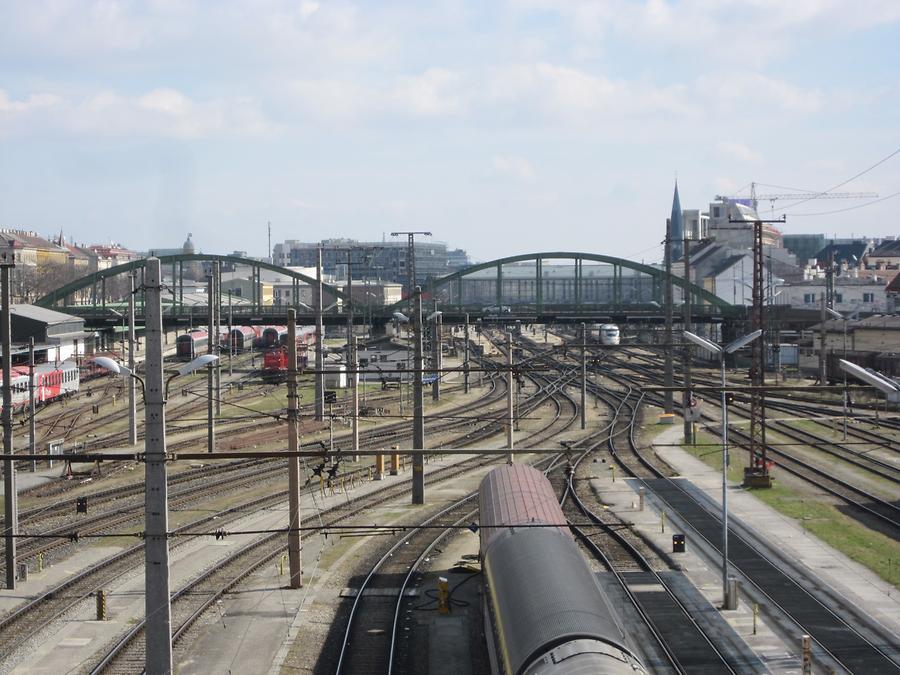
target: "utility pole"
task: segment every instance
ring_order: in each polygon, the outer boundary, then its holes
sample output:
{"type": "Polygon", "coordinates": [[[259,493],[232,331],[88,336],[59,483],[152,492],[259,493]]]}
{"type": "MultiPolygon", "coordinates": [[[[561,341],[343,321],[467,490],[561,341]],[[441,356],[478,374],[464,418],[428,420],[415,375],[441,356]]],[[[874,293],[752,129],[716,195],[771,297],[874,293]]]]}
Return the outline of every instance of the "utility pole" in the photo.
{"type": "MultiPolygon", "coordinates": [[[[33,456],[35,453],[36,435],[34,374],[35,372],[34,337],[29,337],[29,451],[33,456]]],[[[32,461],[32,472],[36,471],[37,463],[34,458],[32,461]]],[[[77,346],[76,348],[76,358],[77,356],[77,346]]]]}
{"type": "Polygon", "coordinates": [[[826,314],[827,306],[827,292],[821,293],[820,308],[820,345],[818,357],[819,373],[819,382],[820,386],[825,386],[827,382],[826,343],[827,345],[826,324],[827,318],[826,314]]]}
{"type": "Polygon", "coordinates": [[[168,538],[168,508],[165,421],[165,385],[163,380],[161,286],[161,270],[159,258],[152,257],[146,260],[145,292],[146,296],[145,319],[145,413],[145,568],[146,672],[153,675],[172,672],[171,620],[168,538]]]}
{"type": "MultiPolygon", "coordinates": [[[[683,359],[683,371],[684,387],[682,403],[683,419],[683,431],[685,444],[693,444],[693,421],[689,420],[688,410],[691,404],[692,370],[692,346],[687,341],[684,345],[683,359]]],[[[683,294],[683,322],[685,331],[692,331],[691,283],[690,260],[690,248],[691,240],[685,236],[683,243],[684,278],[686,285],[683,294]]]]}
{"type": "Polygon", "coordinates": [[[358,353],[358,338],[352,335],[349,354],[349,366],[351,371],[352,401],[352,449],[354,462],[359,462],[359,417],[360,413],[359,402],[359,376],[358,353]]]}
{"type": "Polygon", "coordinates": [[[316,353],[315,360],[315,420],[320,422],[324,420],[324,354],[323,295],[322,273],[323,257],[322,247],[320,244],[317,248],[316,284],[314,292],[316,353]]]}
{"type": "Polygon", "coordinates": [[[413,296],[416,285],[415,250],[415,235],[432,236],[432,232],[422,231],[398,231],[396,232],[391,232],[391,236],[407,235],[408,239],[407,258],[407,275],[408,279],[407,292],[407,297],[411,307],[413,303],[413,296]]]}
{"type": "Polygon", "coordinates": [[[512,337],[512,333],[507,333],[507,365],[508,369],[507,378],[507,445],[509,452],[507,456],[507,462],[512,464],[514,457],[514,391],[515,383],[513,371],[513,358],[512,337]]]}
{"type": "MultiPolygon", "coordinates": [[[[303,587],[302,572],[302,547],[300,527],[300,458],[293,454],[288,460],[289,500],[289,520],[288,545],[291,589],[303,587]]],[[[287,311],[288,327],[288,368],[287,372],[288,406],[288,449],[291,454],[298,451],[298,410],[296,324],[296,311],[292,308],[287,311]]]]}
{"type": "Polygon", "coordinates": [[[423,377],[423,337],[421,288],[416,286],[414,292],[415,307],[412,318],[414,330],[414,373],[413,392],[414,396],[413,411],[412,500],[412,504],[424,504],[424,456],[423,452],[425,443],[424,406],[423,377]]]}
{"type": "MultiPolygon", "coordinates": [[[[587,351],[588,339],[590,332],[585,323],[582,323],[582,346],[581,350],[582,354],[581,365],[582,372],[581,393],[581,412],[580,417],[581,429],[586,429],[587,391],[587,351]]],[[[598,342],[600,339],[600,335],[598,332],[598,342]]]]}
{"type": "MultiPolygon", "coordinates": [[[[750,392],[751,404],[750,437],[750,466],[745,468],[744,485],[752,487],[771,487],[772,481],[768,468],[766,441],[765,406],[765,396],[763,388],[765,381],[764,357],[766,341],[764,331],[760,338],[752,343],[751,385],[755,388],[750,392]]],[[[729,219],[729,223],[748,223],[753,225],[753,284],[752,288],[751,329],[765,331],[765,320],[762,231],[764,223],[785,223],[784,215],[781,219],[773,220],[757,219],[753,220],[729,219]]]]}
{"type": "Polygon", "coordinates": [[[432,385],[432,399],[436,402],[440,400],[440,384],[442,365],[442,346],[441,342],[442,314],[435,314],[432,330],[432,366],[434,371],[435,379],[432,385]]]}
{"type": "Polygon", "coordinates": [[[464,393],[469,394],[469,375],[470,377],[469,351],[470,347],[469,342],[470,339],[469,334],[469,314],[465,313],[464,336],[464,363],[463,367],[464,381],[464,393]]]}
{"type": "Polygon", "coordinates": [[[268,240],[268,255],[270,263],[274,263],[272,246],[271,243],[271,222],[267,220],[268,240]]]}
{"type": "MultiPolygon", "coordinates": [[[[13,435],[11,414],[12,406],[11,371],[10,271],[14,266],[14,252],[11,248],[0,256],[0,276],[2,309],[0,309],[0,342],[2,342],[2,399],[3,403],[2,414],[4,453],[10,458],[13,453],[13,435]]],[[[13,591],[16,586],[16,541],[15,537],[18,533],[17,491],[16,485],[15,466],[13,459],[5,459],[4,464],[4,518],[6,581],[6,588],[13,591]]]]}
{"type": "Polygon", "coordinates": [[[672,389],[674,385],[673,345],[673,300],[672,273],[672,232],[671,219],[667,219],[666,226],[666,235],[664,243],[665,273],[665,343],[664,352],[665,356],[664,369],[664,382],[666,389],[664,393],[664,412],[671,415],[674,410],[674,398],[672,389]]]}
{"type": "MultiPolygon", "coordinates": [[[[213,352],[212,353],[218,356],[221,350],[220,342],[221,324],[221,266],[220,261],[214,261],[214,277],[215,289],[214,298],[215,336],[213,352]]],[[[221,417],[221,380],[220,360],[218,359],[213,363],[215,378],[215,413],[217,417],[221,417]]]]}
{"type": "Polygon", "coordinates": [[[228,307],[229,311],[228,318],[228,334],[229,356],[229,377],[233,376],[233,364],[232,364],[235,346],[234,341],[234,336],[232,335],[233,327],[233,308],[232,299],[233,293],[230,288],[228,291],[228,307]]]}
{"type": "MultiPolygon", "coordinates": [[[[128,317],[128,339],[129,343],[128,356],[128,367],[131,372],[135,373],[135,302],[134,298],[136,275],[133,270],[129,276],[128,317]]],[[[129,422],[129,443],[132,447],[137,444],[136,401],[135,377],[126,378],[128,390],[129,422]]]]}
{"type": "MultiPolygon", "coordinates": [[[[208,453],[213,453],[215,449],[214,387],[214,381],[215,363],[210,363],[207,367],[207,421],[208,425],[207,434],[207,445],[208,453]]],[[[214,354],[215,330],[215,323],[213,298],[215,291],[215,277],[212,272],[207,279],[208,305],[208,337],[207,354],[214,354]]]]}

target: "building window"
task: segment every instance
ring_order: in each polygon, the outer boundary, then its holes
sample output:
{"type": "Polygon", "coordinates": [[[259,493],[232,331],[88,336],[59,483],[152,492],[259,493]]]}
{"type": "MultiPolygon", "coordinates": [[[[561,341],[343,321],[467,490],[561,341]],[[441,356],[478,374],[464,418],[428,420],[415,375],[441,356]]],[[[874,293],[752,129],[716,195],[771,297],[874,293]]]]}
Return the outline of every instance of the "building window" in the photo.
{"type": "Polygon", "coordinates": [[[720,216],[720,208],[718,207],[714,207],[713,211],[714,213],[713,214],[715,218],[719,218],[720,216]]]}
{"type": "Polygon", "coordinates": [[[874,293],[866,292],[868,293],[863,293],[863,302],[866,303],[874,303],[875,300],[874,293]]]}
{"type": "Polygon", "coordinates": [[[804,293],[803,298],[803,300],[804,304],[814,304],[815,302],[815,293],[804,293]]]}
{"type": "Polygon", "coordinates": [[[842,293],[834,293],[834,302],[839,304],[843,302],[843,298],[842,293]]]}

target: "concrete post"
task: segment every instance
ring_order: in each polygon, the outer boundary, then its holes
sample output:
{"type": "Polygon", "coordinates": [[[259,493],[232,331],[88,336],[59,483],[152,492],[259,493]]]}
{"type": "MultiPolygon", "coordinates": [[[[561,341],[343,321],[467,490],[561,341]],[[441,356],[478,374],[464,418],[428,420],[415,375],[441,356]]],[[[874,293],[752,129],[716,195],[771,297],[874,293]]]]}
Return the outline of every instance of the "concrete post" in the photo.
{"type": "MultiPolygon", "coordinates": [[[[683,425],[684,443],[693,445],[693,422],[688,419],[687,411],[691,404],[692,372],[692,346],[689,342],[684,344],[683,372],[684,386],[682,409],[684,414],[683,425]]],[[[683,291],[683,323],[685,331],[692,331],[691,300],[691,294],[689,287],[683,291]]],[[[684,239],[683,246],[684,278],[687,283],[691,283],[690,260],[690,239],[684,239]]]]}
{"type": "MultiPolygon", "coordinates": [[[[129,288],[128,305],[128,367],[133,374],[135,370],[135,302],[134,297],[136,276],[133,270],[129,277],[130,284],[129,288]]],[[[126,381],[128,389],[129,423],[129,445],[137,445],[136,400],[136,381],[134,377],[127,377],[126,381]]]]}
{"type": "MultiPolygon", "coordinates": [[[[36,448],[35,392],[34,381],[35,364],[34,347],[34,338],[30,336],[29,341],[29,452],[34,456],[36,448]]],[[[34,458],[32,461],[32,472],[36,471],[37,466],[37,462],[34,458]]],[[[76,361],[77,359],[77,345],[76,347],[76,361]]]]}
{"type": "Polygon", "coordinates": [[[161,271],[159,258],[149,258],[146,262],[145,289],[146,294],[145,317],[145,343],[146,347],[145,374],[145,536],[146,672],[154,675],[172,672],[171,623],[169,560],[167,535],[168,523],[168,508],[165,421],[165,386],[163,378],[161,292],[161,271]]]}
{"type": "Polygon", "coordinates": [[[464,336],[464,393],[469,394],[469,372],[470,368],[469,359],[470,342],[469,331],[469,314],[465,313],[464,336]]]}
{"type": "MultiPolygon", "coordinates": [[[[0,264],[0,283],[2,287],[2,309],[0,309],[0,342],[2,342],[2,398],[3,402],[2,415],[4,454],[11,456],[13,452],[11,369],[10,278],[10,270],[13,266],[11,259],[0,264]]],[[[16,540],[14,536],[18,533],[17,492],[14,460],[6,459],[4,463],[4,520],[6,584],[7,589],[13,590],[16,586],[16,540]]]]}
{"type": "MultiPolygon", "coordinates": [[[[208,453],[213,453],[215,449],[215,429],[214,406],[215,382],[215,365],[211,362],[207,367],[207,421],[208,425],[207,434],[207,447],[208,453]]],[[[214,354],[215,330],[215,321],[213,301],[215,290],[215,274],[210,274],[207,278],[208,308],[208,343],[207,350],[208,354],[214,354]]]]}
{"type": "Polygon", "coordinates": [[[586,346],[587,348],[587,328],[585,323],[581,323],[582,350],[581,359],[581,388],[580,411],[580,419],[581,429],[586,429],[586,411],[587,371],[586,346]]]}
{"type": "Polygon", "coordinates": [[[413,437],[412,504],[424,504],[424,456],[423,452],[425,443],[424,416],[423,367],[423,352],[422,307],[421,287],[415,286],[414,310],[412,319],[414,328],[414,374],[413,391],[414,395],[413,408],[413,437]]]}
{"type": "Polygon", "coordinates": [[[324,347],[323,304],[322,261],[322,246],[317,246],[316,286],[314,290],[315,324],[316,353],[315,358],[315,420],[320,422],[324,420],[324,347]]]}
{"type": "Polygon", "coordinates": [[[358,337],[352,336],[350,347],[349,369],[351,373],[352,401],[352,450],[354,462],[359,462],[359,417],[360,413],[359,402],[359,376],[358,353],[358,337]]]}
{"type": "Polygon", "coordinates": [[[434,318],[432,340],[432,368],[434,371],[435,379],[432,385],[432,400],[436,402],[440,400],[440,382],[442,366],[441,336],[442,324],[442,316],[437,314],[434,318]]]}
{"type": "Polygon", "coordinates": [[[820,329],[820,333],[819,366],[819,384],[824,387],[827,383],[826,344],[826,323],[827,319],[826,310],[826,293],[823,292],[821,296],[820,329]]]}
{"type": "MultiPolygon", "coordinates": [[[[218,355],[221,353],[219,338],[221,326],[221,266],[220,261],[214,261],[214,278],[215,290],[213,298],[214,302],[215,334],[214,344],[212,353],[218,355]]],[[[215,385],[215,411],[216,417],[221,417],[221,374],[220,359],[214,363],[215,385]]]]}
{"type": "Polygon", "coordinates": [[[665,313],[664,384],[666,388],[664,395],[664,412],[672,415],[674,408],[674,398],[672,390],[674,383],[673,346],[673,305],[672,268],[672,257],[671,220],[667,219],[664,254],[665,262],[665,294],[664,307],[665,313]]]}
{"type": "MultiPolygon", "coordinates": [[[[302,572],[302,548],[300,526],[300,460],[298,456],[291,456],[288,460],[289,504],[289,520],[288,547],[291,589],[303,587],[302,572]]],[[[295,309],[289,309],[287,314],[288,342],[287,386],[288,406],[288,452],[295,453],[298,449],[298,408],[297,375],[296,318],[295,309]]]]}
{"type": "Polygon", "coordinates": [[[507,448],[510,451],[507,456],[507,461],[512,464],[514,457],[514,411],[515,381],[512,368],[513,364],[512,333],[507,333],[507,339],[506,343],[507,351],[507,365],[508,369],[507,378],[507,383],[508,387],[507,394],[507,448]]]}

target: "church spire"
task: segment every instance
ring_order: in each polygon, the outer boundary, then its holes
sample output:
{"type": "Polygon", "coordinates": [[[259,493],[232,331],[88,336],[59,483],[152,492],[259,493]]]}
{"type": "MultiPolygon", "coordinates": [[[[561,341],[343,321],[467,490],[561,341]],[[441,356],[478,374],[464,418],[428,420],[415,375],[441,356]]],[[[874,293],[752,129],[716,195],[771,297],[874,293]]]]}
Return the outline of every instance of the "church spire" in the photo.
{"type": "Polygon", "coordinates": [[[683,218],[683,214],[680,202],[677,180],[676,179],[672,206],[670,235],[672,240],[671,244],[672,260],[679,260],[683,254],[683,241],[685,237],[683,218]]]}

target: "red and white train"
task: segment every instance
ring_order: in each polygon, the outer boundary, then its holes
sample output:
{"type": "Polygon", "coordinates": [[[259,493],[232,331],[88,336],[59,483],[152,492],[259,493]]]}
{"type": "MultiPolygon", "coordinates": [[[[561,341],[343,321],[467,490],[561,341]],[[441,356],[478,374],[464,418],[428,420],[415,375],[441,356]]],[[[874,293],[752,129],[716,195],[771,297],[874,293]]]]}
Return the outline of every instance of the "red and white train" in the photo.
{"type": "MultiPolygon", "coordinates": [[[[288,365],[287,346],[287,332],[285,328],[284,333],[279,335],[279,342],[273,347],[268,349],[264,355],[262,373],[264,379],[272,381],[282,380],[286,377],[288,365]]],[[[297,358],[297,367],[302,370],[308,366],[308,348],[315,343],[315,326],[298,326],[296,330],[297,358]]]]}
{"type": "MultiPolygon", "coordinates": [[[[36,405],[41,405],[56,399],[75,394],[79,391],[80,379],[79,369],[75,361],[66,361],[58,364],[50,363],[39,364],[34,367],[34,377],[35,401],[36,405]]],[[[13,410],[25,408],[29,403],[29,366],[13,366],[11,374],[12,404],[13,410]]],[[[2,372],[0,372],[0,384],[2,384],[2,372]]]]}

